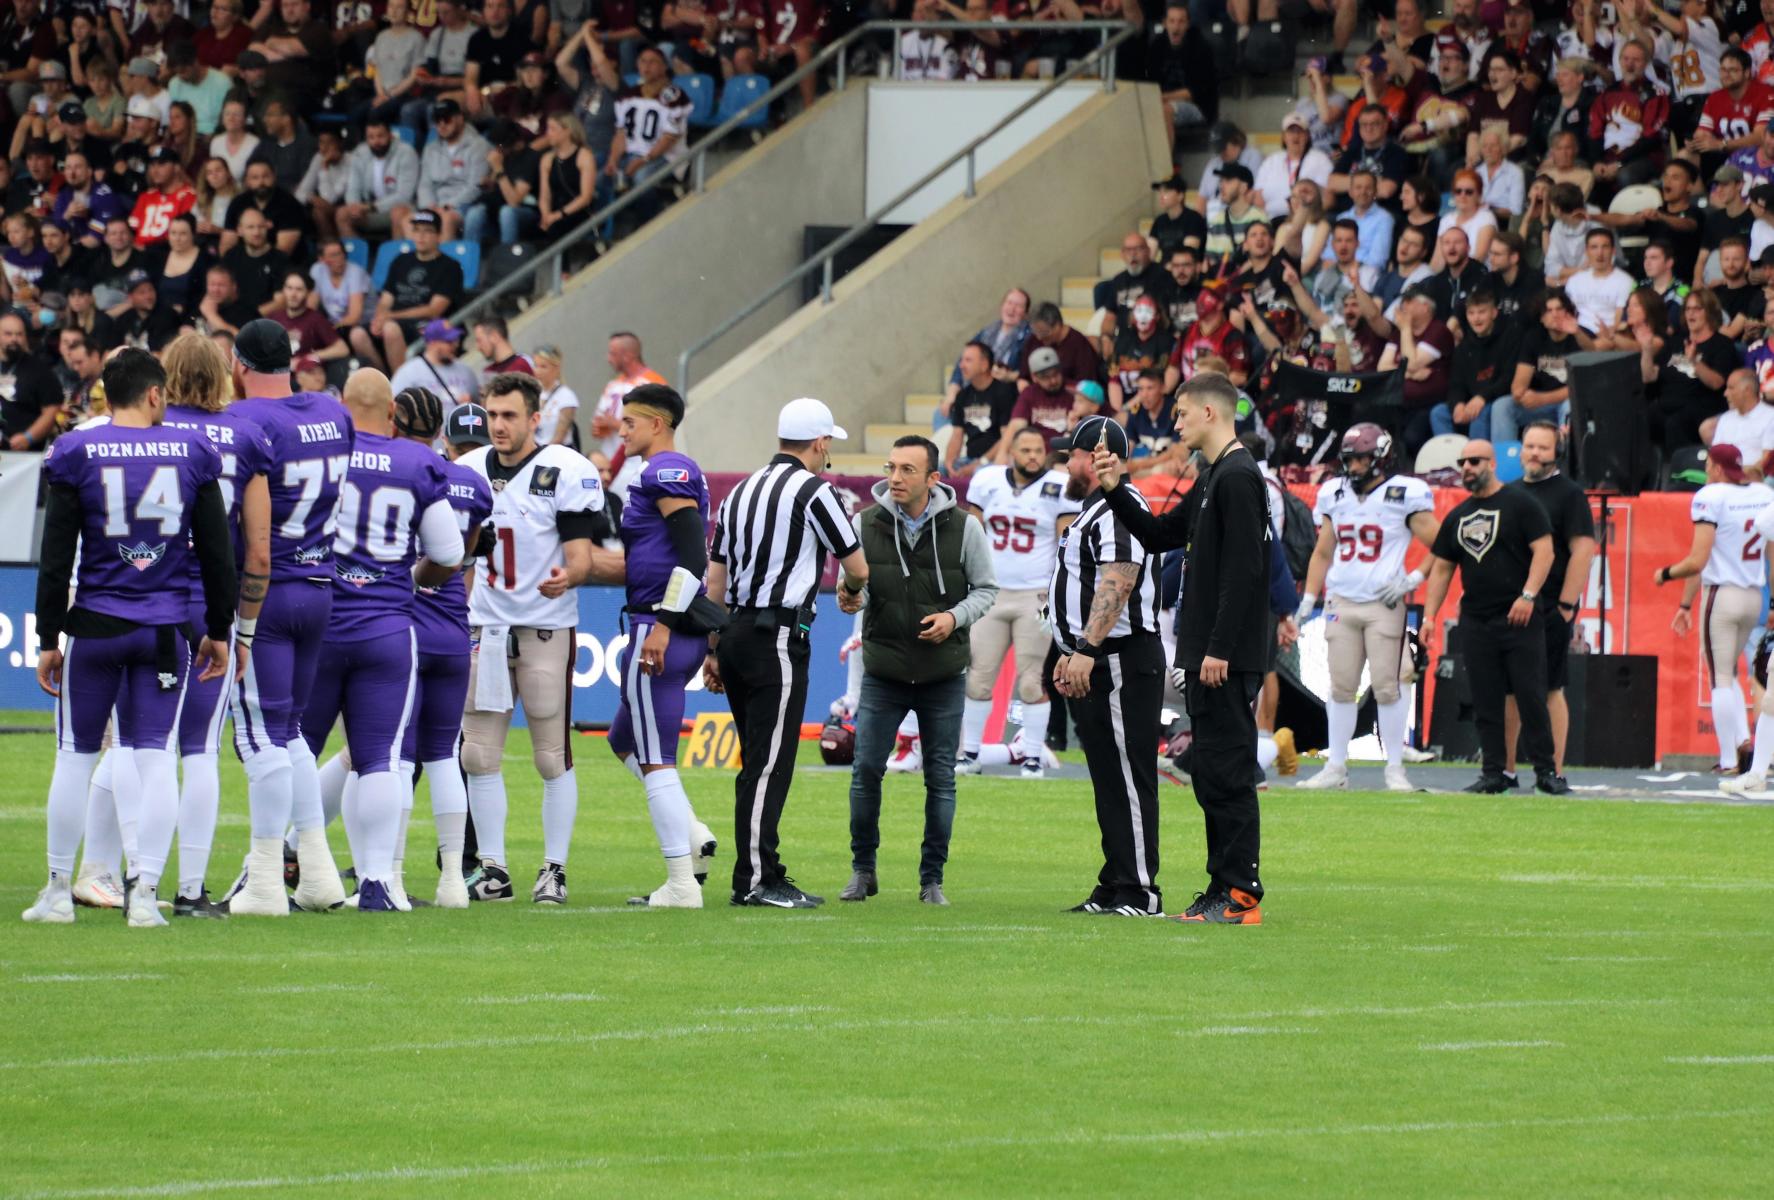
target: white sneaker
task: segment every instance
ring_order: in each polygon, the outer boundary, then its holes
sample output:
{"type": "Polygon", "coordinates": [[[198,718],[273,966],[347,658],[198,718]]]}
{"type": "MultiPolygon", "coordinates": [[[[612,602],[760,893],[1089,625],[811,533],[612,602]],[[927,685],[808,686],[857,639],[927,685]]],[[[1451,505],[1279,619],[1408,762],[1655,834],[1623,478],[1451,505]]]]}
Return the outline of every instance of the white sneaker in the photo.
{"type": "Polygon", "coordinates": [[[1741,775],[1720,780],[1717,786],[1719,791],[1728,794],[1743,795],[1768,791],[1769,783],[1766,775],[1748,772],[1741,775]]]}
{"type": "Polygon", "coordinates": [[[155,889],[144,887],[137,885],[131,891],[127,911],[127,922],[130,928],[147,928],[168,926],[168,921],[160,912],[155,889]]]}
{"type": "Polygon", "coordinates": [[[297,854],[300,876],[293,898],[298,907],[310,911],[325,911],[343,905],[346,895],[323,828],[298,832],[297,854]]]}
{"type": "Polygon", "coordinates": [[[921,743],[919,737],[899,735],[894,753],[884,768],[889,772],[916,772],[922,769],[921,743]]]}
{"type": "Polygon", "coordinates": [[[34,923],[70,924],[75,921],[74,901],[65,878],[50,880],[39,893],[35,902],[21,914],[24,921],[34,923]]]}
{"type": "Polygon", "coordinates": [[[443,855],[443,864],[434,901],[434,907],[452,909],[467,909],[470,902],[461,868],[461,858],[459,853],[443,855]]]}
{"type": "Polygon", "coordinates": [[[957,775],[980,775],[983,769],[979,761],[978,753],[970,754],[963,753],[957,757],[953,771],[957,775]]]}
{"type": "Polygon", "coordinates": [[[1045,778],[1045,769],[1041,759],[1034,757],[1025,757],[1021,763],[1020,772],[1020,778],[1024,780],[1041,780],[1045,778]]]}
{"type": "Polygon", "coordinates": [[[124,901],[123,889],[114,875],[108,871],[89,870],[84,863],[72,886],[72,896],[74,903],[87,907],[107,909],[122,908],[124,901]]]}
{"type": "Polygon", "coordinates": [[[1406,763],[1417,764],[1432,761],[1437,757],[1430,751],[1416,748],[1407,744],[1402,747],[1402,757],[1406,763]]]}
{"type": "Polygon", "coordinates": [[[708,862],[716,855],[718,848],[718,840],[710,828],[700,821],[693,818],[691,826],[691,855],[692,871],[699,882],[707,877],[709,870],[708,862]]]}
{"type": "Polygon", "coordinates": [[[396,909],[401,912],[411,912],[414,907],[404,888],[404,876],[402,862],[396,861],[392,878],[389,884],[389,892],[396,909]]]}
{"type": "Polygon", "coordinates": [[[629,898],[628,905],[652,908],[676,908],[699,909],[704,907],[702,889],[692,883],[687,887],[676,881],[669,880],[647,896],[629,898]]]}
{"type": "Polygon", "coordinates": [[[1408,778],[1402,765],[1395,766],[1388,763],[1384,772],[1384,789],[1390,792],[1413,792],[1417,790],[1408,778]]]}
{"type": "Polygon", "coordinates": [[[228,900],[230,915],[281,917],[289,915],[289,901],[283,885],[283,838],[252,838],[252,847],[247,857],[244,881],[228,900]]]}
{"type": "Polygon", "coordinates": [[[1299,789],[1316,790],[1339,789],[1348,788],[1349,780],[1346,765],[1329,764],[1309,778],[1294,785],[1299,789]]]}

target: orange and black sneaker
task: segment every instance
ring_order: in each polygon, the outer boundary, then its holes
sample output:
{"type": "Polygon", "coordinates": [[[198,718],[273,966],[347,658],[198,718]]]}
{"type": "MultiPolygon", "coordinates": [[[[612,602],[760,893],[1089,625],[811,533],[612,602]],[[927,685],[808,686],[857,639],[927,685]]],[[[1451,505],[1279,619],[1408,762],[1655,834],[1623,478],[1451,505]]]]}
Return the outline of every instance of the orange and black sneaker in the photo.
{"type": "Polygon", "coordinates": [[[1173,919],[1188,923],[1215,923],[1245,925],[1261,925],[1262,915],[1258,898],[1241,889],[1232,888],[1226,891],[1215,891],[1198,895],[1195,902],[1184,912],[1173,919]]]}

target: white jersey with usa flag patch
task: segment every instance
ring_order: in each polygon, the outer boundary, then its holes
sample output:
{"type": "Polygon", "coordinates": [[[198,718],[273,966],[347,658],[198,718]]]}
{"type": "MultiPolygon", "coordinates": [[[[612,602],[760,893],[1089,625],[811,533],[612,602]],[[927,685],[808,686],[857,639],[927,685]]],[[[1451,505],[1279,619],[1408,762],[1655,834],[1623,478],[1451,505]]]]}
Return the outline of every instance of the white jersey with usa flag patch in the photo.
{"type": "Polygon", "coordinates": [[[1353,603],[1377,601],[1385,584],[1404,572],[1405,555],[1412,537],[1409,522],[1416,513],[1435,510],[1432,490],[1419,479],[1393,475],[1363,496],[1347,478],[1336,479],[1320,488],[1315,503],[1315,523],[1332,525],[1336,543],[1325,584],[1325,593],[1353,603]]]}
{"type": "Polygon", "coordinates": [[[1774,498],[1767,487],[1758,483],[1735,484],[1720,482],[1705,485],[1695,494],[1690,506],[1691,518],[1695,524],[1711,524],[1716,530],[1714,545],[1700,575],[1702,584],[1760,589],[1766,577],[1764,533],[1757,527],[1757,518],[1774,498]]]}
{"type": "Polygon", "coordinates": [[[563,515],[601,513],[606,506],[597,468],[581,454],[560,444],[543,445],[513,471],[500,466],[491,446],[464,456],[459,462],[487,479],[494,495],[490,522],[495,540],[490,553],[479,559],[469,603],[469,622],[476,627],[492,625],[541,629],[568,629],[577,625],[579,600],[572,589],[553,599],[537,591],[554,566],[565,566],[558,521],[563,515]]]}
{"type": "Polygon", "coordinates": [[[1010,590],[1046,589],[1052,576],[1057,548],[1059,519],[1081,512],[1081,502],[1066,498],[1067,474],[1051,469],[1020,488],[1015,485],[1011,466],[986,466],[976,472],[969,486],[966,503],[980,510],[989,537],[995,574],[1000,588],[1010,590]]]}

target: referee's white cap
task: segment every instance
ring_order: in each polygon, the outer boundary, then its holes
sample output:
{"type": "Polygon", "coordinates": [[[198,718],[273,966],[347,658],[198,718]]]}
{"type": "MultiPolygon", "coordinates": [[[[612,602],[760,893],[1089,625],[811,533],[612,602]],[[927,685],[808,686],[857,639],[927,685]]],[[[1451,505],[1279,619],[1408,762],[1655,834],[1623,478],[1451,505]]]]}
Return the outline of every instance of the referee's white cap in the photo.
{"type": "Polygon", "coordinates": [[[792,400],[782,407],[778,422],[778,438],[785,441],[809,441],[828,436],[841,440],[848,440],[847,431],[836,425],[830,409],[820,400],[804,397],[792,400]]]}

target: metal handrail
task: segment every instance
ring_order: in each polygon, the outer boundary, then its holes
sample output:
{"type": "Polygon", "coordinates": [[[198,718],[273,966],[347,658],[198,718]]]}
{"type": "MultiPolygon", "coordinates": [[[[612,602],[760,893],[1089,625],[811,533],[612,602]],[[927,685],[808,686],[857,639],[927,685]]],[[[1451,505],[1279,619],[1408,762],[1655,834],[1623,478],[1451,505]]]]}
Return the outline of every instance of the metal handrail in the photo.
{"type": "MultiPolygon", "coordinates": [[[[760,111],[798,87],[801,80],[836,60],[836,89],[842,91],[846,83],[847,50],[871,35],[914,29],[959,31],[976,30],[1009,31],[1005,22],[953,22],[872,21],[852,29],[725,122],[691,145],[686,153],[691,191],[699,195],[706,190],[708,153],[760,111]]],[[[663,171],[627,191],[600,210],[593,213],[572,232],[539,251],[530,262],[472,299],[452,316],[458,328],[498,300],[530,284],[544,267],[552,271],[549,294],[560,296],[564,285],[563,256],[568,250],[593,237],[610,220],[652,193],[679,183],[676,169],[663,171]]],[[[1101,49],[1110,44],[1112,31],[1138,31],[1125,21],[1040,22],[1042,30],[1101,31],[1101,49]]],[[[1111,55],[1109,87],[1113,84],[1111,55]]],[[[1116,46],[1127,38],[1114,38],[1116,46]]]]}
{"type": "MultiPolygon", "coordinates": [[[[795,268],[714,329],[684,349],[678,357],[677,391],[688,399],[690,384],[689,367],[692,358],[720,340],[816,268],[822,270],[820,302],[828,305],[832,300],[835,257],[882,223],[883,218],[964,160],[967,168],[963,195],[970,200],[976,196],[976,156],[979,148],[1063,86],[1101,62],[1106,66],[1103,72],[1104,91],[1115,90],[1114,58],[1117,47],[1144,31],[1131,24],[1116,22],[1117,33],[1105,31],[1102,43],[997,122],[851,228],[847,232],[795,268]]],[[[910,22],[882,22],[883,25],[912,26],[910,22]]],[[[1065,27],[1056,21],[1048,27],[1065,27]]]]}

